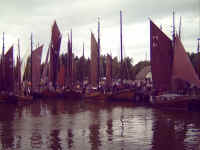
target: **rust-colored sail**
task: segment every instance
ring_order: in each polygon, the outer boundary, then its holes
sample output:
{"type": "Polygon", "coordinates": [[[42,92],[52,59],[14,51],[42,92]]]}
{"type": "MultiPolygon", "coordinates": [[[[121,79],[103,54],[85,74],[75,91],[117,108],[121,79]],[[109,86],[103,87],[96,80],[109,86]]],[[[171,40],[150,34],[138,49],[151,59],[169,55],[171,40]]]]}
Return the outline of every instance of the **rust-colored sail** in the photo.
{"type": "Polygon", "coordinates": [[[172,41],[155,25],[150,19],[150,51],[151,67],[153,83],[154,88],[156,89],[167,90],[171,89],[171,75],[173,54],[172,41]]]}
{"type": "Polygon", "coordinates": [[[91,82],[92,86],[97,86],[98,82],[97,84],[98,80],[97,82],[98,78],[98,61],[97,63],[98,57],[98,45],[96,40],[92,32],[91,35],[91,61],[90,65],[91,69],[91,82]]]}
{"type": "Polygon", "coordinates": [[[42,74],[42,78],[45,84],[48,80],[48,69],[49,71],[48,67],[49,69],[48,65],[49,67],[48,61],[50,50],[50,48],[48,48],[48,49],[45,61],[44,68],[42,74]]]}
{"type": "Polygon", "coordinates": [[[58,74],[58,77],[57,82],[59,86],[59,87],[63,87],[65,84],[65,66],[62,64],[60,68],[60,70],[58,74]]]}
{"type": "Polygon", "coordinates": [[[15,90],[19,93],[21,89],[21,63],[19,55],[17,58],[16,68],[15,79],[16,86],[14,87],[18,88],[15,90]]]}
{"type": "Polygon", "coordinates": [[[50,80],[52,83],[54,88],[56,88],[56,83],[57,75],[58,69],[57,71],[59,60],[59,55],[60,49],[61,39],[62,37],[58,27],[56,23],[56,21],[55,21],[53,26],[52,29],[51,41],[50,52],[50,80]]]}
{"type": "Polygon", "coordinates": [[[174,56],[173,63],[172,78],[175,79],[181,79],[190,83],[200,88],[200,80],[199,80],[197,75],[195,71],[187,54],[178,36],[176,36],[175,39],[175,43],[174,56]]]}
{"type": "Polygon", "coordinates": [[[14,92],[14,72],[13,57],[13,46],[11,46],[11,47],[7,52],[4,59],[5,59],[5,90],[8,92],[14,92]]]}
{"type": "Polygon", "coordinates": [[[107,55],[106,71],[106,85],[107,87],[111,87],[112,85],[112,57],[109,55],[107,55]]]}
{"type": "Polygon", "coordinates": [[[39,91],[40,83],[40,71],[41,61],[41,57],[42,53],[43,45],[37,48],[37,49],[32,52],[32,90],[35,91],[39,91]]]}

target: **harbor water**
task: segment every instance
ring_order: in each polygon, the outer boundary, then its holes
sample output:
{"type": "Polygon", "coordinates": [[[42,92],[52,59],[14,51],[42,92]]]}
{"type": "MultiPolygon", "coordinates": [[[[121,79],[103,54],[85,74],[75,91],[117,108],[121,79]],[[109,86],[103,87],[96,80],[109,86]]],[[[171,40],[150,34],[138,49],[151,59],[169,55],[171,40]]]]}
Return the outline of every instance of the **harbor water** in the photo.
{"type": "Polygon", "coordinates": [[[101,102],[83,100],[56,100],[50,99],[36,101],[31,104],[24,105],[0,104],[0,149],[5,150],[65,150],[69,149],[74,150],[137,150],[183,150],[198,149],[200,146],[200,112],[194,112],[170,110],[166,110],[155,108],[148,106],[141,106],[136,105],[132,102],[101,102]]]}

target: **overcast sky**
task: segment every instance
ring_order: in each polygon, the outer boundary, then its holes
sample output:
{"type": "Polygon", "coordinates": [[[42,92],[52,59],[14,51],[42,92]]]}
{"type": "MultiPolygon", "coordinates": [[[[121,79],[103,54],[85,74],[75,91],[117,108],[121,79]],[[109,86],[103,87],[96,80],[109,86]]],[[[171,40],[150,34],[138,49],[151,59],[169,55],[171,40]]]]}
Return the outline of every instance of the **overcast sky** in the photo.
{"type": "MultiPolygon", "coordinates": [[[[62,35],[61,52],[66,54],[67,44],[67,35],[72,27],[73,33],[73,52],[78,56],[82,56],[82,49],[83,41],[85,44],[85,55],[90,58],[90,32],[92,31],[97,39],[97,18],[100,17],[101,27],[100,31],[101,45],[101,54],[112,53],[112,56],[119,56],[120,52],[120,32],[119,28],[120,14],[121,9],[123,13],[123,45],[124,55],[127,56],[132,57],[134,64],[142,60],[149,59],[150,46],[149,41],[149,16],[159,27],[162,23],[162,29],[167,35],[171,36],[172,26],[172,11],[175,10],[176,18],[176,26],[178,31],[179,17],[182,16],[182,40],[187,52],[196,52],[197,46],[197,39],[200,34],[200,25],[199,21],[200,15],[200,0],[121,0],[1,0],[0,9],[0,37],[2,38],[2,33],[5,32],[5,45],[6,51],[14,43],[15,55],[17,52],[17,40],[19,37],[22,54],[25,57],[25,52],[30,51],[30,34],[33,33],[34,47],[39,43],[44,45],[44,52],[43,57],[45,56],[50,40],[51,30],[54,20],[56,20],[62,35]]],[[[2,40],[0,42],[0,50],[2,47],[2,40]]]]}

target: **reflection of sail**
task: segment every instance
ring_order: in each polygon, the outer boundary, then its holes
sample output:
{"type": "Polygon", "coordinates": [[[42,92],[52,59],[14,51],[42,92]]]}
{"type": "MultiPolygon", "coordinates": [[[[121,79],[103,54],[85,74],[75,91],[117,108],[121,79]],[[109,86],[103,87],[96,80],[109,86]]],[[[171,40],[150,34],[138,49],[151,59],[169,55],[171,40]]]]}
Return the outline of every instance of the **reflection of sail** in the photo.
{"type": "Polygon", "coordinates": [[[53,149],[62,149],[61,145],[60,141],[61,143],[61,138],[60,140],[59,135],[60,131],[56,129],[52,130],[50,135],[51,137],[50,141],[51,139],[50,143],[51,143],[50,147],[53,149]]]}
{"type": "Polygon", "coordinates": [[[113,126],[112,114],[112,110],[108,109],[108,115],[107,126],[107,130],[106,131],[108,135],[108,141],[112,141],[112,140],[113,136],[112,138],[113,134],[113,128],[112,130],[113,126]]]}
{"type": "Polygon", "coordinates": [[[94,36],[92,32],[91,34],[91,61],[90,65],[91,69],[90,67],[91,75],[91,83],[93,86],[97,86],[98,74],[98,61],[97,63],[98,57],[98,45],[94,36]]]}
{"type": "Polygon", "coordinates": [[[94,110],[91,115],[92,115],[91,117],[92,121],[89,127],[90,132],[89,137],[89,138],[91,145],[91,150],[98,150],[100,145],[101,145],[100,134],[100,126],[99,115],[99,111],[97,107],[95,110],[94,108],[94,110]]]}
{"type": "Polygon", "coordinates": [[[151,20],[150,23],[150,50],[151,64],[151,68],[153,83],[154,88],[156,89],[169,90],[171,87],[171,77],[172,59],[172,55],[173,51],[172,50],[172,41],[155,25],[151,20]]]}
{"type": "Polygon", "coordinates": [[[1,130],[0,139],[0,144],[2,147],[0,148],[4,150],[9,149],[13,149],[14,147],[14,140],[15,136],[14,135],[15,133],[13,131],[13,125],[14,127],[13,120],[15,119],[16,107],[13,105],[7,105],[5,106],[1,105],[0,112],[1,115],[0,120],[0,132],[1,130]]]}

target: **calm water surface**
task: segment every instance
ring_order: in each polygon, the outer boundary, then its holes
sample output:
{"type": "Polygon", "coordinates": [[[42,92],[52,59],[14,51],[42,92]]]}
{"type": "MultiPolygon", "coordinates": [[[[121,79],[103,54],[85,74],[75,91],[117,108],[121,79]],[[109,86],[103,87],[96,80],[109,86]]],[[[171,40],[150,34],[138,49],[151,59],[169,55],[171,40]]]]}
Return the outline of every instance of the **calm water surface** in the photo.
{"type": "Polygon", "coordinates": [[[45,101],[38,101],[25,106],[6,105],[0,104],[0,149],[4,150],[8,149],[25,150],[33,149],[34,150],[65,150],[69,149],[78,150],[105,150],[109,149],[116,150],[169,150],[197,149],[200,144],[200,113],[198,112],[175,111],[154,109],[149,107],[140,106],[136,106],[132,103],[106,103],[90,101],[74,101],[72,102],[60,100],[47,100],[45,101]]]}

